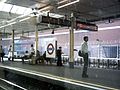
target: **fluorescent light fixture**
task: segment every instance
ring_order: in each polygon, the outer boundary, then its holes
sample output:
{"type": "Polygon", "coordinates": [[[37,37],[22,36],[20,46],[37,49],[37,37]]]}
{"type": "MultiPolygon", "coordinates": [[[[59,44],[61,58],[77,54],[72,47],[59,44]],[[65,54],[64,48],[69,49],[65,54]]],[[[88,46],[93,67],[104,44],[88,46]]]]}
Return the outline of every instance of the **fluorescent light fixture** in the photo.
{"type": "Polygon", "coordinates": [[[15,5],[5,3],[1,3],[0,1],[0,11],[6,12],[10,12],[10,8],[11,9],[11,13],[19,14],[23,14],[26,13],[24,14],[31,13],[32,12],[31,8],[28,8],[15,5]]]}
{"type": "Polygon", "coordinates": [[[69,0],[63,0],[59,2],[56,4],[60,4],[65,2],[69,0]]]}
{"type": "Polygon", "coordinates": [[[45,11],[51,8],[51,6],[47,6],[43,8],[38,11],[45,11]]]}
{"type": "Polygon", "coordinates": [[[27,17],[27,18],[19,20],[18,22],[14,21],[16,22],[12,22],[8,24],[1,26],[0,27],[1,28],[3,28],[17,23],[20,22],[24,21],[31,18],[32,17],[27,17]]]}
{"type": "Polygon", "coordinates": [[[0,3],[4,3],[8,0],[0,0],[0,3]]]}
{"type": "Polygon", "coordinates": [[[110,27],[98,28],[98,30],[105,30],[116,29],[120,29],[120,26],[112,26],[114,27],[110,27]]]}
{"type": "Polygon", "coordinates": [[[49,16],[55,18],[60,18],[65,16],[63,15],[53,13],[49,13],[49,16]]]}
{"type": "Polygon", "coordinates": [[[7,27],[7,26],[15,24],[29,19],[32,17],[35,17],[33,16],[29,16],[31,17],[24,18],[20,20],[18,19],[20,18],[15,18],[12,20],[8,22],[8,24],[1,26],[0,27],[1,28],[7,27]],[[17,20],[18,20],[18,21],[17,22],[17,20]]]}
{"type": "Polygon", "coordinates": [[[30,19],[32,17],[28,17],[20,20],[18,21],[20,22],[30,19]]]}
{"type": "Polygon", "coordinates": [[[81,0],[75,0],[75,1],[62,5],[58,7],[58,9],[71,5],[76,3],[80,1],[81,0]]]}
{"type": "Polygon", "coordinates": [[[2,26],[0,26],[0,29],[8,26],[11,25],[15,24],[17,22],[13,22],[2,26]]]}

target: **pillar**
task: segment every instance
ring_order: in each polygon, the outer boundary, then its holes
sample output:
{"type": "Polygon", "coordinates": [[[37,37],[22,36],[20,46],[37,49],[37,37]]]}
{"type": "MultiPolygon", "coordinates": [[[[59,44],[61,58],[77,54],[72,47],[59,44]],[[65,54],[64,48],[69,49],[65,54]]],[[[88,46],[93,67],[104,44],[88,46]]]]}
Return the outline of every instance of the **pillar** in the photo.
{"type": "Polygon", "coordinates": [[[69,66],[70,68],[74,68],[74,27],[75,23],[74,25],[75,21],[74,15],[75,14],[71,13],[71,22],[70,35],[70,54],[69,59],[70,57],[69,62],[69,66]]]}
{"type": "Polygon", "coordinates": [[[14,61],[14,28],[12,31],[12,61],[14,61]]]}
{"type": "Polygon", "coordinates": [[[36,53],[38,49],[38,32],[37,25],[35,25],[35,55],[36,57],[36,53]]]}

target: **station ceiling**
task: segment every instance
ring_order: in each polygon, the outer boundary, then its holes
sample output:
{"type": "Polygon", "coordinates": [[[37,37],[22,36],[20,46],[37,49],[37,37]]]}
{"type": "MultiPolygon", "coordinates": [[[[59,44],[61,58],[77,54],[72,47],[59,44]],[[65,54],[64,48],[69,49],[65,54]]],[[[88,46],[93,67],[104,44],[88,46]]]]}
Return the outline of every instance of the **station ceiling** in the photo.
{"type": "MultiPolygon", "coordinates": [[[[0,0],[0,2],[4,2],[5,4],[9,4],[9,10],[8,12],[5,8],[5,5],[4,5],[0,7],[0,27],[6,24],[7,21],[13,20],[13,19],[22,15],[30,9],[32,10],[43,11],[48,11],[48,10],[52,13],[60,14],[61,15],[65,15],[69,18],[72,12],[74,13],[76,18],[82,21],[90,22],[94,22],[102,20],[108,20],[118,18],[120,18],[120,0],[0,0]],[[15,9],[15,6],[20,6],[25,8],[24,12],[19,12],[19,14],[17,9],[16,12],[12,13],[14,7],[15,9]],[[67,5],[66,4],[73,2],[76,1],[77,1],[76,3],[69,5],[67,5]],[[66,5],[62,7],[59,6],[66,5]],[[3,10],[4,8],[5,10],[3,10]]],[[[30,31],[34,31],[34,26],[31,22],[33,21],[29,20],[25,20],[27,21],[20,22],[10,26],[5,26],[7,27],[0,28],[0,31],[3,32],[9,33],[12,29],[15,29],[15,32],[18,33],[30,31]]],[[[48,25],[43,25],[39,26],[40,29],[44,29],[48,27],[48,25]]]]}

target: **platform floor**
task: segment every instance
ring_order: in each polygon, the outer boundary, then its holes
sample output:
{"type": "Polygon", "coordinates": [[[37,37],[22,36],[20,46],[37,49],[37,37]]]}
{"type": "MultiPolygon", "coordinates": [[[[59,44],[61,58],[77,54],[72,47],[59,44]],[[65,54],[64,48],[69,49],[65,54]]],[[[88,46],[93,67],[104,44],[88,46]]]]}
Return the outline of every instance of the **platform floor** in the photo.
{"type": "Polygon", "coordinates": [[[102,87],[108,87],[108,89],[117,89],[119,90],[120,88],[120,70],[114,70],[104,69],[92,68],[88,68],[88,72],[89,78],[83,78],[81,77],[82,71],[82,67],[68,68],[70,67],[66,66],[59,67],[55,65],[46,65],[42,64],[36,65],[29,65],[28,63],[22,64],[22,62],[14,62],[10,61],[6,61],[2,63],[0,63],[0,68],[4,66],[5,67],[11,67],[24,69],[33,71],[45,73],[51,75],[60,77],[69,79],[77,82],[81,82],[89,84],[91,84],[102,87]]]}

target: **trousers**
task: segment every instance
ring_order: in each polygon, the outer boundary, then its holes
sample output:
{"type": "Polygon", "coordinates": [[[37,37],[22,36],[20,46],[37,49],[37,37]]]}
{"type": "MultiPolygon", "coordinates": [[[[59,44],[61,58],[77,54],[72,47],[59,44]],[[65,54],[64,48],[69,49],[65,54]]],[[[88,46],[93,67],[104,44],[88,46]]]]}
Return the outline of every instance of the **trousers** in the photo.
{"type": "Polygon", "coordinates": [[[84,64],[83,69],[83,73],[81,74],[86,75],[87,75],[88,63],[88,53],[84,53],[86,54],[83,54],[84,64]]]}

